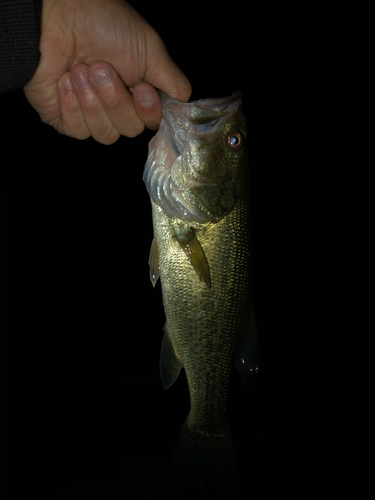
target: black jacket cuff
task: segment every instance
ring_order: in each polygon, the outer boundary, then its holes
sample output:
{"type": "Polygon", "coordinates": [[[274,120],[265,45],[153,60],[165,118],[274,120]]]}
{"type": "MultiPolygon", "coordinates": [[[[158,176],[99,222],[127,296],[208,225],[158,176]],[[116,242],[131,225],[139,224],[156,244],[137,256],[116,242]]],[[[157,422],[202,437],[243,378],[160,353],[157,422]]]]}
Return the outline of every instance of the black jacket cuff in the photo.
{"type": "Polygon", "coordinates": [[[32,77],[38,65],[40,57],[39,47],[40,29],[41,0],[2,0],[0,3],[0,93],[4,93],[24,86],[32,77]]]}

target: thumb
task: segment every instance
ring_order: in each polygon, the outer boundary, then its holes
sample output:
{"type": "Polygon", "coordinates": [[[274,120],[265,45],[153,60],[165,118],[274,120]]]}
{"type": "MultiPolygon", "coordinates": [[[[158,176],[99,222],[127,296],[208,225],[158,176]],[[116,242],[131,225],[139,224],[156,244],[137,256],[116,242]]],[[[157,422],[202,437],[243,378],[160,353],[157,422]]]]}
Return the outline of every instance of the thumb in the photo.
{"type": "Polygon", "coordinates": [[[170,56],[162,40],[160,38],[159,43],[160,45],[154,53],[154,57],[152,57],[150,66],[147,68],[144,81],[163,91],[172,97],[187,103],[192,93],[192,87],[190,82],[170,56]]]}

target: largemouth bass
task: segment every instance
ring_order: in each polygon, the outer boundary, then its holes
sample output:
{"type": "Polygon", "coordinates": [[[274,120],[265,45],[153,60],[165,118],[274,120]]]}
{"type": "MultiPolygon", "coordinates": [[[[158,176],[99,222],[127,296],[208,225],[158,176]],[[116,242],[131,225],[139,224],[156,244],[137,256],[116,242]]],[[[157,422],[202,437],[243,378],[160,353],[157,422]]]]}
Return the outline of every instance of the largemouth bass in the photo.
{"type": "Polygon", "coordinates": [[[160,360],[160,370],[163,387],[168,390],[184,367],[190,394],[191,408],[175,450],[175,460],[183,474],[192,480],[233,476],[235,468],[230,433],[225,412],[227,389],[234,360],[242,380],[248,385],[257,369],[257,350],[255,321],[251,320],[250,268],[251,262],[250,241],[249,174],[247,147],[247,127],[245,115],[241,107],[242,95],[239,91],[229,97],[207,99],[183,103],[160,92],[162,103],[162,120],[158,131],[149,144],[149,155],[145,166],[143,179],[151,199],[154,235],[150,253],[150,277],[154,286],[160,276],[166,320],[160,360]]]}

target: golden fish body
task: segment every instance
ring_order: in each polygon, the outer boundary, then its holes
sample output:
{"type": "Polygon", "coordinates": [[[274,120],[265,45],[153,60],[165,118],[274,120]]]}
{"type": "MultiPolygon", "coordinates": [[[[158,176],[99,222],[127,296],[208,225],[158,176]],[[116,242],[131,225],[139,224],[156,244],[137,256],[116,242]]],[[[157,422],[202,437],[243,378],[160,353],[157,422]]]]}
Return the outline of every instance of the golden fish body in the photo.
{"type": "Polygon", "coordinates": [[[248,230],[249,218],[249,209],[246,200],[241,199],[227,216],[216,224],[199,225],[195,226],[195,235],[202,246],[210,266],[211,288],[207,287],[204,281],[198,279],[197,274],[175,237],[174,221],[164,214],[160,208],[153,203],[153,219],[156,239],[159,250],[160,274],[166,320],[166,329],[177,358],[185,370],[190,391],[191,407],[188,426],[198,432],[210,434],[223,434],[225,421],[225,403],[228,384],[233,361],[241,346],[249,322],[250,304],[250,289],[249,234],[248,230]]]}
{"type": "Polygon", "coordinates": [[[250,224],[248,167],[246,149],[247,130],[245,117],[241,108],[241,92],[224,99],[210,99],[184,104],[161,93],[163,119],[159,130],[150,143],[148,160],[145,167],[144,179],[151,198],[153,219],[154,239],[150,254],[150,275],[154,285],[160,273],[166,321],[160,363],[161,378],[165,389],[169,388],[178,376],[182,366],[185,370],[190,394],[191,408],[178,445],[178,453],[185,458],[184,465],[189,469],[189,460],[196,462],[215,445],[218,450],[223,442],[222,454],[227,448],[228,428],[225,413],[226,397],[231,370],[235,359],[240,373],[254,368],[247,351],[248,345],[245,341],[250,319],[250,224]]]}

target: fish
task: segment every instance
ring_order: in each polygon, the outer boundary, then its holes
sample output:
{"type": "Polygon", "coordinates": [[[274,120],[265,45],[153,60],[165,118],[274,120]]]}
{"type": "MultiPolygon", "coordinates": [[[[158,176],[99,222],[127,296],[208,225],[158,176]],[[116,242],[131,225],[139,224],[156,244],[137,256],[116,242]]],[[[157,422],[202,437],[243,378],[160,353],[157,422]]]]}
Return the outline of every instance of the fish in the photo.
{"type": "Polygon", "coordinates": [[[251,250],[248,133],[247,121],[242,106],[242,91],[237,91],[227,97],[202,99],[184,103],[159,90],[162,106],[162,119],[158,130],[149,143],[147,160],[144,168],[143,179],[151,201],[154,235],[149,256],[150,279],[154,287],[160,277],[163,304],[166,318],[160,356],[160,375],[164,389],[170,388],[184,368],[190,396],[190,410],[177,442],[173,455],[175,469],[188,484],[210,484],[221,490],[224,484],[234,484],[238,479],[236,462],[231,433],[226,414],[226,400],[231,371],[234,363],[243,382],[248,386],[252,384],[259,367],[259,348],[258,335],[251,297],[251,250]]]}

